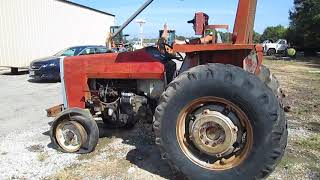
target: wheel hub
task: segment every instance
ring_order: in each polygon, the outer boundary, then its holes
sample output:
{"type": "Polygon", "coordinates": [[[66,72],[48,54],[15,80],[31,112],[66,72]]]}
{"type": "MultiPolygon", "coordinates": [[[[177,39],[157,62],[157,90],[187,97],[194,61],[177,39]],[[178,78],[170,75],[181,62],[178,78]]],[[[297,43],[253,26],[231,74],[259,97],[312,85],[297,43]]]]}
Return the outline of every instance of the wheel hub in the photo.
{"type": "Polygon", "coordinates": [[[81,148],[81,147],[85,142],[87,138],[87,134],[85,130],[82,125],[77,122],[73,121],[63,121],[57,126],[56,135],[55,134],[58,143],[62,149],[63,149],[68,152],[75,152],[81,148]]]}
{"type": "Polygon", "coordinates": [[[73,130],[67,129],[64,128],[62,131],[63,137],[65,139],[65,143],[67,144],[71,144],[76,146],[76,145],[80,144],[79,140],[78,136],[79,138],[79,134],[72,129],[73,130]]]}
{"type": "Polygon", "coordinates": [[[234,150],[233,144],[236,142],[238,129],[228,117],[219,112],[215,111],[210,111],[208,109],[197,115],[190,131],[190,137],[194,144],[200,151],[209,155],[220,157],[223,155],[230,153],[234,150]]]}

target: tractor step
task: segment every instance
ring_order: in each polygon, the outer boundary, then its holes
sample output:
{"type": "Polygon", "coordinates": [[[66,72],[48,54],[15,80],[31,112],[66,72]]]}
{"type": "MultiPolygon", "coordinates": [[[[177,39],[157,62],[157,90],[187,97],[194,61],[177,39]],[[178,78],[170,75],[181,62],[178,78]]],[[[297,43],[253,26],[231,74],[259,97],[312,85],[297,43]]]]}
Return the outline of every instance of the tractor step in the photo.
{"type": "Polygon", "coordinates": [[[48,109],[46,109],[47,115],[47,117],[55,117],[61,112],[65,109],[64,108],[63,104],[61,104],[56,106],[55,106],[48,109]]]}

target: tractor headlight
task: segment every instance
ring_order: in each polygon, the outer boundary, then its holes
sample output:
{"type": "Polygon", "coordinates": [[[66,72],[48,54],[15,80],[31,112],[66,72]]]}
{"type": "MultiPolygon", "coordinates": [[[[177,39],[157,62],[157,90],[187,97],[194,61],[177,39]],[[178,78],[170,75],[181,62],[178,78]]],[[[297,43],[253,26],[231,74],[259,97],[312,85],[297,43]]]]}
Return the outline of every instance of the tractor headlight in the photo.
{"type": "Polygon", "coordinates": [[[251,54],[247,56],[243,62],[243,66],[244,70],[248,71],[249,72],[254,74],[256,71],[258,64],[258,60],[257,53],[253,51],[254,52],[249,53],[251,54]]]}

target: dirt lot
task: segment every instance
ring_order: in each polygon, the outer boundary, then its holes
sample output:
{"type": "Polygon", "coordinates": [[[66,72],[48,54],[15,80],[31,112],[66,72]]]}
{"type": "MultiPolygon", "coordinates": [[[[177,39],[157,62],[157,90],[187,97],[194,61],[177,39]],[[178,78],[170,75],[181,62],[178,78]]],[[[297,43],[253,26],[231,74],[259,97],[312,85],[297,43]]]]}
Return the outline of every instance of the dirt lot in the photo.
{"type": "Polygon", "coordinates": [[[304,59],[305,62],[272,61],[265,61],[266,64],[276,76],[279,80],[283,89],[287,96],[284,103],[292,108],[287,114],[289,133],[289,137],[288,144],[285,155],[275,172],[271,175],[270,179],[320,179],[320,59],[304,59]]]}
{"type": "MultiPolygon", "coordinates": [[[[172,172],[167,163],[160,159],[158,148],[154,145],[154,136],[151,130],[151,125],[145,124],[139,124],[133,129],[129,131],[121,130],[112,130],[105,127],[99,121],[100,139],[95,152],[86,155],[62,154],[53,149],[48,136],[49,125],[52,119],[46,117],[44,109],[61,102],[60,83],[29,83],[27,74],[15,75],[6,75],[7,71],[0,70],[0,102],[0,179],[81,179],[91,177],[88,179],[181,179],[182,175],[172,172]]],[[[285,156],[276,170],[268,179],[320,179],[320,65],[311,61],[305,62],[265,61],[265,63],[278,78],[286,94],[285,104],[292,108],[287,114],[289,130],[289,142],[285,156]]]]}

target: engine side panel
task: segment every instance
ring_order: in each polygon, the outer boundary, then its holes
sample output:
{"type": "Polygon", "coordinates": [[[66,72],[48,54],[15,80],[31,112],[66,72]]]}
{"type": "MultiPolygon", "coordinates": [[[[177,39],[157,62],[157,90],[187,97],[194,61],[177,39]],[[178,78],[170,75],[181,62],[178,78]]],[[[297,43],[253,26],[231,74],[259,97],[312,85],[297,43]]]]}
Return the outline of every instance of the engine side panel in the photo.
{"type": "Polygon", "coordinates": [[[82,56],[72,57],[68,57],[64,59],[63,66],[63,77],[62,81],[64,81],[66,96],[67,104],[67,108],[77,107],[81,108],[85,108],[85,100],[90,97],[90,94],[87,82],[89,78],[106,79],[159,79],[164,80],[164,65],[159,61],[142,49],[137,51],[131,52],[102,54],[82,56]]]}

